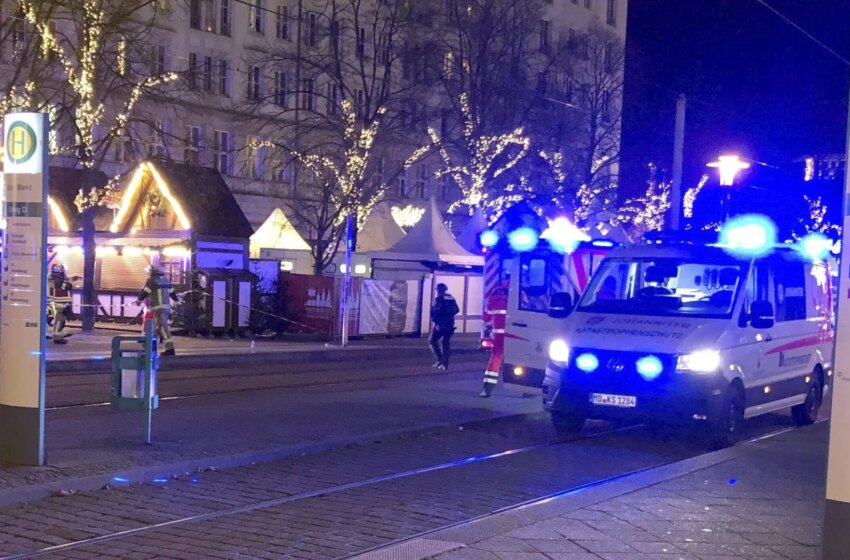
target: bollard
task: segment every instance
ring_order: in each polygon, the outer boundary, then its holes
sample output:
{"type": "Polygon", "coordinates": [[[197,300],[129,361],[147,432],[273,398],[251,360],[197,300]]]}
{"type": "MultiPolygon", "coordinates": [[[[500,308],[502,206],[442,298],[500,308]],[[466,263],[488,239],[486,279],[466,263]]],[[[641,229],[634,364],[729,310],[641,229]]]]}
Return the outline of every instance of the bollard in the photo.
{"type": "Polygon", "coordinates": [[[158,399],[156,383],[158,365],[157,342],[153,334],[154,326],[152,321],[147,321],[144,326],[144,336],[115,336],[112,342],[112,385],[111,404],[113,408],[121,410],[144,410],[146,415],[145,421],[144,438],[146,443],[150,445],[152,438],[152,411],[158,407],[158,399]],[[126,347],[132,344],[141,345],[141,351],[136,347],[126,347]]]}

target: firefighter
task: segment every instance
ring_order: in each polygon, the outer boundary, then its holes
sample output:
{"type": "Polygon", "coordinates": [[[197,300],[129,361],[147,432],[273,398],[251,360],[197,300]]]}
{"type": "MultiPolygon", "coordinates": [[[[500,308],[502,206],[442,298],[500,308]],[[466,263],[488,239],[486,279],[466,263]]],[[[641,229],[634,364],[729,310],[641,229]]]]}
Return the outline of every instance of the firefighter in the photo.
{"type": "Polygon", "coordinates": [[[504,357],[504,346],[508,300],[508,290],[504,288],[498,288],[492,292],[487,301],[483,316],[484,321],[490,324],[490,328],[492,343],[489,360],[484,375],[483,386],[480,396],[489,399],[498,381],[504,357]]]}
{"type": "Polygon", "coordinates": [[[70,333],[65,332],[66,320],[73,318],[71,308],[73,299],[72,295],[73,285],[66,274],[64,264],[53,264],[48,280],[48,312],[52,317],[52,341],[57,344],[66,344],[70,333]]]}
{"type": "Polygon", "coordinates": [[[142,302],[147,301],[149,310],[152,314],[155,322],[155,333],[159,336],[159,340],[164,349],[161,355],[166,356],[175,355],[174,343],[171,336],[169,323],[171,311],[171,301],[177,302],[178,298],[174,289],[159,267],[152,265],[150,269],[150,275],[145,285],[139,294],[136,304],[140,306],[142,302]]]}
{"type": "Polygon", "coordinates": [[[437,361],[433,366],[443,370],[448,368],[451,349],[451,338],[455,331],[455,316],[461,311],[454,297],[448,293],[448,287],[441,283],[436,286],[437,295],[431,309],[431,318],[433,326],[429,339],[429,345],[437,361]]]}

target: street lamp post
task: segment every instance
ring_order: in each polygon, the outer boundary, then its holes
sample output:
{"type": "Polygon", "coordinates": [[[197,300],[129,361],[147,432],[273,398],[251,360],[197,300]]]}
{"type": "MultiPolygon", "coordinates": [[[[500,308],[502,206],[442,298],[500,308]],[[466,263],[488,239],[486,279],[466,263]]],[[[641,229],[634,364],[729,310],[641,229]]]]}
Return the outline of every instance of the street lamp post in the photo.
{"type": "MultiPolygon", "coordinates": [[[[739,172],[750,167],[750,164],[741,160],[739,156],[735,155],[720,155],[717,161],[706,164],[709,167],[718,169],[720,177],[720,183],[721,187],[730,187],[734,185],[735,178],[739,172]]],[[[725,211],[725,218],[728,219],[731,214],[731,193],[728,189],[726,192],[725,211]]]]}

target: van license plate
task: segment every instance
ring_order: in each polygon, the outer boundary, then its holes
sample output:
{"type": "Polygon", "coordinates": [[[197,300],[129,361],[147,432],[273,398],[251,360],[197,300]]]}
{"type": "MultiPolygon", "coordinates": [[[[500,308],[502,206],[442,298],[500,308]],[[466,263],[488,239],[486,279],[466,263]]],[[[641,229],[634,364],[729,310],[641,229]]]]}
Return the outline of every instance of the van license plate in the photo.
{"type": "Polygon", "coordinates": [[[591,393],[591,400],[592,404],[602,406],[608,406],[628,408],[635,408],[637,400],[635,396],[629,396],[605,394],[595,393],[591,393]]]}

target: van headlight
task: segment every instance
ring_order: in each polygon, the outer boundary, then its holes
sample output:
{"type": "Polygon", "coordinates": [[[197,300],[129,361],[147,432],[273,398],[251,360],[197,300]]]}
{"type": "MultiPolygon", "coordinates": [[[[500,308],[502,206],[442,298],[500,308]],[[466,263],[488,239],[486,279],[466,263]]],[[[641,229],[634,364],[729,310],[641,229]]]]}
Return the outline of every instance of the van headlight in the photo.
{"type": "Polygon", "coordinates": [[[677,368],[678,371],[699,373],[714,373],[720,366],[721,361],[719,351],[715,350],[700,350],[684,355],[678,357],[677,368]]]}
{"type": "Polygon", "coordinates": [[[564,340],[556,339],[550,343],[549,350],[549,357],[551,361],[565,364],[569,362],[570,353],[570,349],[564,340]]]}

